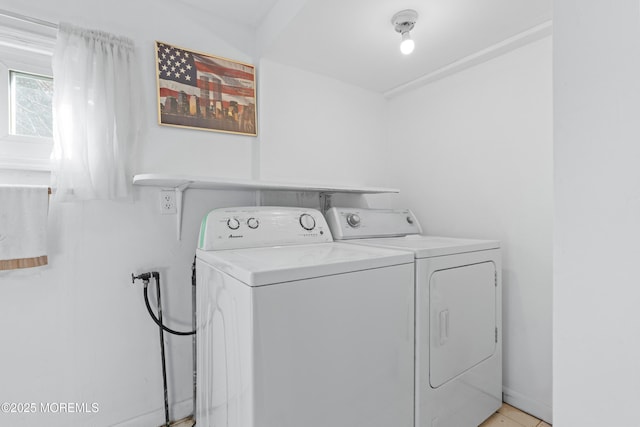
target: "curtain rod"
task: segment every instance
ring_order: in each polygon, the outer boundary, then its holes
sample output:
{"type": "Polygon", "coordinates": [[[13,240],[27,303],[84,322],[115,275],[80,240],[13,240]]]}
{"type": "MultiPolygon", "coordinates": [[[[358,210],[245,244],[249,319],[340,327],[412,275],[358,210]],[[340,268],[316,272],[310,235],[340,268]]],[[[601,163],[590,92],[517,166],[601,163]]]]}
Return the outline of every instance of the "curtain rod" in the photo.
{"type": "Polygon", "coordinates": [[[2,9],[0,9],[0,16],[2,16],[21,21],[31,23],[38,25],[44,26],[55,29],[58,29],[58,25],[54,23],[47,21],[31,17],[13,12],[2,9]]]}

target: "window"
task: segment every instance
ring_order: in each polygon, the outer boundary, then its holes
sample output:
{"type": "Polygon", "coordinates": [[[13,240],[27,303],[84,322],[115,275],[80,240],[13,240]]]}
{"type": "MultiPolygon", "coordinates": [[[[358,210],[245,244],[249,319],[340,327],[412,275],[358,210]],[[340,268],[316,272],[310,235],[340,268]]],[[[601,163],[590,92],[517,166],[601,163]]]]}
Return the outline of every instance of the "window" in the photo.
{"type": "Polygon", "coordinates": [[[9,129],[11,135],[18,135],[36,137],[52,138],[53,134],[52,100],[53,94],[53,78],[10,70],[10,125],[9,129]]]}
{"type": "Polygon", "coordinates": [[[38,170],[45,171],[50,169],[50,157],[53,144],[52,135],[53,125],[51,104],[53,91],[53,85],[51,65],[52,54],[55,43],[55,30],[37,25],[0,17],[0,99],[0,169],[38,170]]]}

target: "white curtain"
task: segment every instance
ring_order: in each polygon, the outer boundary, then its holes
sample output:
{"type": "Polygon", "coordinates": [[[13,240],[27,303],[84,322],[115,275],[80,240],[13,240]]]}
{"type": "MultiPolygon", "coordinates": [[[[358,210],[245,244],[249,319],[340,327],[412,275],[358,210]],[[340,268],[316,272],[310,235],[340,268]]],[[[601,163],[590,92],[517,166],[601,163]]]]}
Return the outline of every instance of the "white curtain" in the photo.
{"type": "Polygon", "coordinates": [[[54,138],[52,186],[56,189],[55,200],[64,201],[102,199],[109,200],[128,198],[131,192],[131,173],[135,144],[140,132],[140,93],[139,72],[136,65],[134,44],[131,40],[98,31],[84,29],[65,23],[60,23],[52,64],[54,84],[53,106],[54,116],[54,138]]]}

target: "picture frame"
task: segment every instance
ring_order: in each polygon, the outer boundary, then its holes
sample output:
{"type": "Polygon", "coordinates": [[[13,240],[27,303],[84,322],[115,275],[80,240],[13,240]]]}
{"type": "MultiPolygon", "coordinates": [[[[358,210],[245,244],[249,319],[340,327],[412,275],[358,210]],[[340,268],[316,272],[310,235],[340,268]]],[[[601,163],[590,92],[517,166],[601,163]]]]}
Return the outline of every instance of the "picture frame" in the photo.
{"type": "Polygon", "coordinates": [[[253,136],[257,136],[257,121],[255,69],[253,65],[172,45],[167,43],[155,41],[157,89],[158,121],[160,125],[172,126],[253,136]]]}

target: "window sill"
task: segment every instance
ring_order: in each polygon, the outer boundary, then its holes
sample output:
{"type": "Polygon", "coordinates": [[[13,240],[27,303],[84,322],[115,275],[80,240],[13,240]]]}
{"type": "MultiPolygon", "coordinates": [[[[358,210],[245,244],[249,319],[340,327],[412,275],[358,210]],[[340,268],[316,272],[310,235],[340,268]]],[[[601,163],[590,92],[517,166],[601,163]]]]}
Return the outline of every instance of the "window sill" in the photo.
{"type": "Polygon", "coordinates": [[[5,170],[33,172],[52,172],[52,165],[50,159],[20,159],[4,158],[0,158],[0,169],[5,170]]]}

